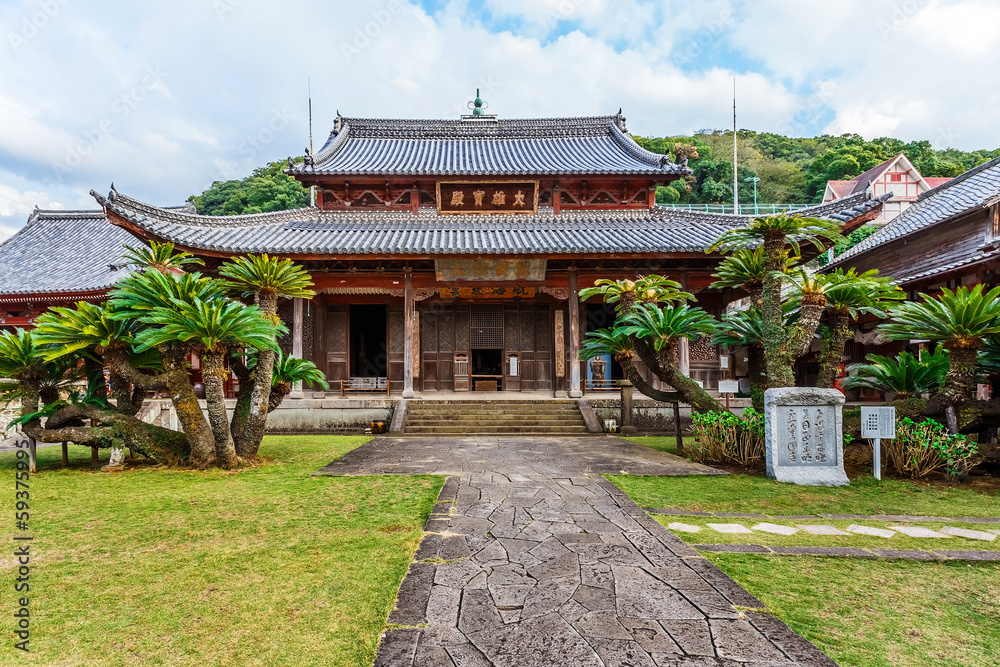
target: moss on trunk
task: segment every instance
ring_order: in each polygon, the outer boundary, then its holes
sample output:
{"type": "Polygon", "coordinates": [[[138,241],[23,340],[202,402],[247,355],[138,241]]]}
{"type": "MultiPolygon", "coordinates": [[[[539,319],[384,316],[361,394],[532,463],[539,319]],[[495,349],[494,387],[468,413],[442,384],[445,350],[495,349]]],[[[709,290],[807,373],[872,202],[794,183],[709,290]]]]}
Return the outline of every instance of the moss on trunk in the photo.
{"type": "Polygon", "coordinates": [[[224,366],[224,348],[223,351],[205,351],[203,357],[204,370],[203,377],[205,389],[208,417],[214,438],[216,463],[224,468],[231,469],[238,466],[238,461],[229,421],[226,409],[224,379],[227,373],[224,366]]]}
{"type": "Polygon", "coordinates": [[[833,388],[847,341],[851,337],[850,316],[846,311],[837,309],[829,312],[829,322],[830,334],[823,342],[819,357],[819,372],[817,382],[817,388],[833,388]]]}

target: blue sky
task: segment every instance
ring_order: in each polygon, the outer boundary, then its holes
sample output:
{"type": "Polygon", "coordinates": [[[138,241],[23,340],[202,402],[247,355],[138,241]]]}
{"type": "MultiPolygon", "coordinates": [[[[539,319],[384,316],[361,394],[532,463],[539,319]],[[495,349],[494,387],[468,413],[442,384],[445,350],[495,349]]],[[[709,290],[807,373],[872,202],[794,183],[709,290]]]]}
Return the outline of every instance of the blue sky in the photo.
{"type": "Polygon", "coordinates": [[[681,134],[731,126],[732,80],[737,79],[741,128],[797,135],[845,132],[931,141],[936,147],[993,148],[1000,144],[1000,126],[994,121],[1000,93],[986,73],[1000,71],[1000,50],[993,46],[1000,4],[986,0],[701,0],[383,0],[350,2],[237,0],[0,0],[0,240],[22,226],[32,208],[94,208],[89,190],[106,191],[113,180],[118,190],[158,205],[177,204],[218,180],[241,177],[264,162],[299,154],[308,141],[307,80],[312,80],[315,142],[322,145],[337,110],[348,116],[458,117],[480,87],[493,112],[506,117],[594,115],[624,110],[631,132],[643,135],[681,134]]]}

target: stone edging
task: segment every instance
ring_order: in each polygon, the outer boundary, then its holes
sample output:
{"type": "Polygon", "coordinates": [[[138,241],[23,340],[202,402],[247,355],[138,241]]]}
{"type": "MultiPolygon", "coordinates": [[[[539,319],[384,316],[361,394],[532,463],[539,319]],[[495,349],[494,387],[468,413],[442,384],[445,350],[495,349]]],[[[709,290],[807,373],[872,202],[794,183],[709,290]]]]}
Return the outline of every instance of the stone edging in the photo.
{"type": "Polygon", "coordinates": [[[930,551],[848,547],[771,546],[752,544],[693,544],[696,550],[718,553],[744,553],[773,555],[859,557],[891,559],[929,560],[1000,561],[1000,551],[964,550],[934,550],[930,551]]]}
{"type": "Polygon", "coordinates": [[[814,520],[818,519],[839,520],[864,520],[898,522],[954,522],[1000,524],[1000,518],[992,517],[947,517],[896,515],[829,514],[791,515],[725,512],[703,512],[691,510],[678,510],[667,508],[643,508],[647,513],[672,516],[691,516],[717,518],[775,519],[782,520],[814,520]]]}

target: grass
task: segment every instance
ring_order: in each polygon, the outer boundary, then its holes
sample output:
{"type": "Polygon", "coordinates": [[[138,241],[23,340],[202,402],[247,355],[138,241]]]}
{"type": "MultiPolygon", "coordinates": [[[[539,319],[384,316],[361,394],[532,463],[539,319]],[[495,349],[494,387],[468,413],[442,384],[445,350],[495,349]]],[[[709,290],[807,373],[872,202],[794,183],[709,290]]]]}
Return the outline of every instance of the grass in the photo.
{"type": "MultiPolygon", "coordinates": [[[[915,538],[899,533],[890,538],[884,538],[854,534],[839,536],[814,535],[801,531],[790,536],[778,535],[755,530],[752,534],[736,534],[720,533],[710,528],[704,528],[700,533],[675,532],[683,541],[694,544],[722,543],[727,544],[758,544],[770,546],[804,546],[934,550],[1000,550],[1000,537],[991,542],[958,537],[945,538],[915,538]]],[[[844,530],[853,523],[879,528],[887,528],[893,525],[921,526],[936,530],[948,525],[975,530],[998,529],[1000,525],[996,524],[937,523],[927,522],[901,524],[889,521],[813,520],[771,520],[770,522],[790,526],[801,524],[820,524],[831,525],[844,530]]],[[[664,527],[673,522],[678,522],[705,527],[707,523],[737,523],[750,529],[762,520],[754,519],[690,517],[673,517],[661,515],[653,515],[664,527]]]]}
{"type": "MultiPolygon", "coordinates": [[[[40,471],[31,478],[32,587],[30,608],[33,629],[30,655],[15,650],[9,637],[0,648],[0,665],[370,665],[387,615],[443,479],[438,477],[309,477],[312,472],[366,441],[365,437],[267,437],[260,453],[273,461],[268,465],[231,473],[136,468],[114,475],[90,471],[88,449],[71,447],[75,468],[58,470],[59,447],[38,449],[40,471]]],[[[0,454],[0,473],[13,487],[14,454],[0,454]]],[[[11,557],[0,562],[0,579],[10,583],[15,575],[11,557]]],[[[13,613],[7,594],[2,614],[13,613]]]]}
{"type": "Polygon", "coordinates": [[[1000,665],[1000,564],[986,563],[879,561],[845,558],[754,556],[739,554],[709,554],[710,559],[763,602],[769,610],[845,667],[995,667],[1000,665]]]}
{"type": "MultiPolygon", "coordinates": [[[[677,454],[676,449],[676,436],[629,436],[628,440],[660,451],[672,454],[677,454]]],[[[693,436],[686,436],[681,438],[685,447],[693,446],[695,440],[693,436]]]]}
{"type": "Polygon", "coordinates": [[[764,477],[739,475],[712,477],[648,477],[619,475],[608,478],[621,488],[641,507],[720,512],[739,512],[769,514],[890,514],[928,516],[1000,517],[1000,494],[966,489],[938,487],[904,480],[861,478],[854,480],[846,487],[809,487],[777,482],[764,477]]]}

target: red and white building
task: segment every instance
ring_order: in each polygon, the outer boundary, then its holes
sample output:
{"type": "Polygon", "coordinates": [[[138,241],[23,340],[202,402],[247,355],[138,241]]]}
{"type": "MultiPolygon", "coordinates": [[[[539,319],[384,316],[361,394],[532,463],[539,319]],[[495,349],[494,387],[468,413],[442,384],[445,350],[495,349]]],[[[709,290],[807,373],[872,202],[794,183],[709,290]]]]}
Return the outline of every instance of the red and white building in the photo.
{"type": "Polygon", "coordinates": [[[920,195],[950,180],[948,177],[923,177],[905,154],[901,153],[893,158],[882,163],[851,180],[828,180],[822,203],[834,201],[864,192],[870,197],[878,197],[892,192],[892,197],[884,204],[880,216],[871,223],[878,226],[887,224],[910,206],[920,195]]]}

